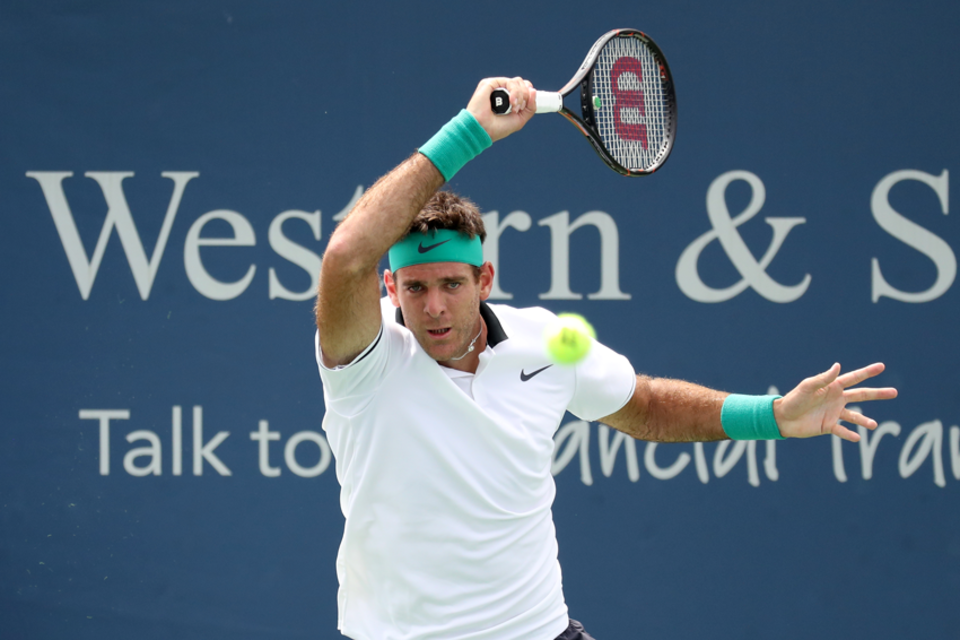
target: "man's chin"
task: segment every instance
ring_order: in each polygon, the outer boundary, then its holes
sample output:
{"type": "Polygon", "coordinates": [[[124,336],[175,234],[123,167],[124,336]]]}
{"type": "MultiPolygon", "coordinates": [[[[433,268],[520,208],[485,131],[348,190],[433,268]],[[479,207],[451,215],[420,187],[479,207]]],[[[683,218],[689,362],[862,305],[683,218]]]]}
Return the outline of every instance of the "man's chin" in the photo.
{"type": "Polygon", "coordinates": [[[456,350],[447,345],[442,345],[427,347],[421,343],[421,347],[423,347],[428,356],[438,362],[445,362],[460,355],[463,351],[467,350],[465,346],[458,354],[456,350]]]}
{"type": "Polygon", "coordinates": [[[427,354],[436,361],[441,363],[446,362],[450,360],[458,354],[451,353],[446,350],[427,350],[427,354]]]}

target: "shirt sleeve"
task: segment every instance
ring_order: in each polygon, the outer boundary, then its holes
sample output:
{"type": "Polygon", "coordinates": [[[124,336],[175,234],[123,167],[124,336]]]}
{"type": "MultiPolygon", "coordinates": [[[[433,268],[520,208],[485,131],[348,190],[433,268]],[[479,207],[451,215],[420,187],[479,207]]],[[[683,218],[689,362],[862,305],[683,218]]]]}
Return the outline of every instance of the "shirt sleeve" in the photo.
{"type": "Polygon", "coordinates": [[[567,409],[581,420],[594,421],[617,412],[630,400],[635,390],[636,378],[635,370],[627,358],[595,340],[586,358],[576,366],[575,374],[576,378],[574,394],[567,409]]]}
{"type": "Polygon", "coordinates": [[[373,342],[350,363],[330,368],[324,365],[321,355],[318,331],[315,335],[315,353],[323,388],[326,408],[344,416],[350,417],[362,411],[376,393],[386,374],[389,364],[389,345],[392,333],[382,322],[380,330],[373,342]]]}

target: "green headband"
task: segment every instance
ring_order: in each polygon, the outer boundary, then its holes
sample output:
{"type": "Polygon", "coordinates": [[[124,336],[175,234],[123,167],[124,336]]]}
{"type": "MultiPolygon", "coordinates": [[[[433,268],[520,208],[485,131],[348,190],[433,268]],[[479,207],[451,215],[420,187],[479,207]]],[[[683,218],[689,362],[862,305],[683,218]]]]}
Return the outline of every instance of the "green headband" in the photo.
{"type": "Polygon", "coordinates": [[[479,236],[470,237],[456,230],[438,229],[425,234],[415,232],[411,233],[391,247],[388,254],[391,271],[395,272],[401,268],[413,265],[442,262],[458,262],[480,267],[483,263],[483,254],[481,241],[479,236]]]}

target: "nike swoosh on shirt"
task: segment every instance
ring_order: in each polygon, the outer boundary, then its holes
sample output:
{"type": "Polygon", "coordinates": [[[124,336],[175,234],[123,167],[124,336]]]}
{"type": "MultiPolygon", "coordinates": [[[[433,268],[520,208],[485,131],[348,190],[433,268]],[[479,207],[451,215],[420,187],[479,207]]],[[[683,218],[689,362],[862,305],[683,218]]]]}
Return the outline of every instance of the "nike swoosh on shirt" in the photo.
{"type": "Polygon", "coordinates": [[[451,240],[449,239],[432,245],[424,246],[422,242],[418,245],[418,252],[422,254],[427,252],[451,240]]]}
{"type": "Polygon", "coordinates": [[[520,377],[521,381],[525,382],[529,380],[538,374],[547,369],[553,366],[552,364],[546,366],[532,372],[528,374],[521,370],[520,377]]]}

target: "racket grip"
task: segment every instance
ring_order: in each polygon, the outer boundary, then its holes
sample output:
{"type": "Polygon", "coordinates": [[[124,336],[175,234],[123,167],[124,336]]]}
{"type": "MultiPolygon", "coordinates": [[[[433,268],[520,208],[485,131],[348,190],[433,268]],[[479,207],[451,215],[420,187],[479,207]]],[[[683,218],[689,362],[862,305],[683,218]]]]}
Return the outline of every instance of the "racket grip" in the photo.
{"type": "Polygon", "coordinates": [[[511,113],[510,96],[510,92],[503,88],[497,88],[491,94],[490,99],[492,112],[497,115],[503,115],[511,113]]]}
{"type": "MultiPolygon", "coordinates": [[[[544,91],[535,91],[537,106],[536,113],[552,113],[560,111],[563,106],[563,97],[561,93],[544,91]]],[[[490,96],[492,113],[499,115],[505,115],[511,113],[510,94],[505,88],[498,88],[493,91],[490,96]]]]}

